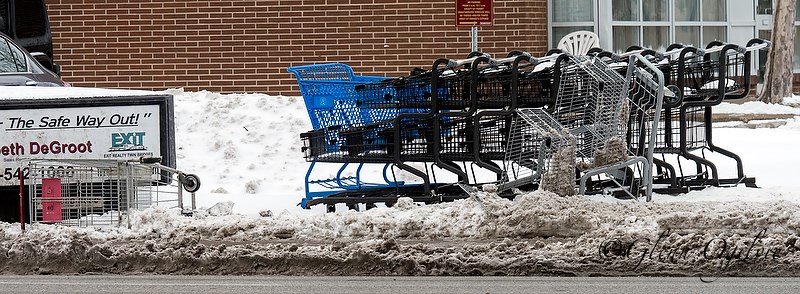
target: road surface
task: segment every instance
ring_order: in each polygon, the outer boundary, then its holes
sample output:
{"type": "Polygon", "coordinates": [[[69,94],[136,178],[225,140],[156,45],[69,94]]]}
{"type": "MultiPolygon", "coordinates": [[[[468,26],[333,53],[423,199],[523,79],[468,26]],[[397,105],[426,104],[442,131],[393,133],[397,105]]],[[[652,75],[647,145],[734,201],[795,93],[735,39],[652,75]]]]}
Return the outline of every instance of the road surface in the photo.
{"type": "Polygon", "coordinates": [[[156,293],[160,294],[177,293],[205,294],[212,293],[394,293],[405,294],[428,293],[586,293],[777,293],[795,293],[800,285],[800,278],[741,278],[721,277],[710,283],[704,283],[699,278],[649,277],[604,278],[584,277],[571,278],[561,277],[357,277],[271,276],[167,276],[145,275],[98,275],[58,276],[52,275],[10,276],[2,275],[0,279],[0,293],[156,293]]]}

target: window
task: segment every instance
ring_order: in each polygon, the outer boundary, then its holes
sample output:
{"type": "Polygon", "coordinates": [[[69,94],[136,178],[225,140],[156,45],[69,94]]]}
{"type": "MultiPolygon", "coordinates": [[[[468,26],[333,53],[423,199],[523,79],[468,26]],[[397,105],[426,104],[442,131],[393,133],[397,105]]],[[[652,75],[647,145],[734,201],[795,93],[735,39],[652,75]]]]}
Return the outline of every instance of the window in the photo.
{"type": "Polygon", "coordinates": [[[758,0],[757,2],[757,6],[756,10],[757,14],[770,15],[772,14],[773,7],[772,6],[772,1],[770,0],[758,0]]]}
{"type": "MultiPolygon", "coordinates": [[[[751,38],[768,36],[771,29],[774,0],[584,0],[549,0],[550,14],[550,47],[554,47],[561,38],[568,33],[579,30],[594,31],[600,38],[600,47],[618,52],[624,51],[633,45],[662,50],[674,42],[701,47],[713,41],[743,43],[751,38]]],[[[800,0],[796,1],[794,69],[800,70],[800,0]]],[[[759,51],[757,59],[762,60],[767,55],[759,51]]],[[[758,64],[763,67],[763,61],[758,64]]]]}
{"type": "Polygon", "coordinates": [[[727,21],[726,0],[702,0],[702,21],[727,21]]]}
{"type": "Polygon", "coordinates": [[[616,52],[625,51],[629,46],[636,45],[661,50],[673,43],[683,43],[697,46],[715,40],[727,41],[727,0],[612,0],[610,25],[613,36],[612,49],[616,52]]]}
{"type": "Polygon", "coordinates": [[[11,43],[4,39],[0,38],[0,73],[27,72],[28,70],[24,54],[21,50],[11,43]]]}
{"type": "Polygon", "coordinates": [[[640,44],[643,44],[643,47],[656,49],[658,51],[664,51],[668,47],[670,43],[669,32],[669,26],[643,26],[643,36],[642,40],[640,44]]]}
{"type": "Polygon", "coordinates": [[[643,1],[637,0],[613,0],[612,4],[613,10],[613,20],[618,21],[667,21],[669,9],[668,4],[668,0],[647,0],[643,1]]]}
{"type": "Polygon", "coordinates": [[[675,0],[675,21],[700,21],[699,10],[699,0],[675,0]]]}
{"type": "Polygon", "coordinates": [[[800,33],[800,1],[796,1],[794,5],[795,5],[794,10],[795,15],[794,18],[794,57],[792,58],[794,65],[794,71],[800,70],[800,38],[796,36],[800,33]]]}
{"type": "Polygon", "coordinates": [[[550,3],[551,11],[551,44],[555,44],[568,33],[581,30],[590,31],[594,31],[595,21],[595,10],[594,8],[595,0],[555,0],[550,3]]]}
{"type": "Polygon", "coordinates": [[[612,2],[613,12],[613,21],[639,21],[639,10],[638,1],[634,0],[615,0],[612,2]]]}
{"type": "Polygon", "coordinates": [[[703,39],[702,44],[707,44],[713,41],[723,41],[723,42],[727,40],[727,28],[723,26],[707,26],[703,28],[703,39]]]}
{"type": "Polygon", "coordinates": [[[644,0],[642,3],[643,21],[669,21],[669,6],[667,0],[644,0]]]}
{"type": "Polygon", "coordinates": [[[800,27],[796,26],[795,24],[794,31],[794,36],[795,34],[794,43],[794,56],[792,59],[795,71],[800,70],[800,41],[797,40],[797,34],[800,34],[800,27]]]}
{"type": "Polygon", "coordinates": [[[592,22],[594,19],[592,5],[592,0],[559,0],[553,2],[552,6],[553,8],[553,22],[592,22]]]}
{"type": "Polygon", "coordinates": [[[613,42],[615,50],[617,51],[626,51],[627,48],[632,45],[639,44],[640,36],[638,27],[617,26],[613,28],[613,42]],[[616,48],[620,48],[619,50],[616,48]]]}
{"type": "Polygon", "coordinates": [[[683,44],[701,44],[700,37],[700,26],[675,26],[675,42],[683,44]]]}

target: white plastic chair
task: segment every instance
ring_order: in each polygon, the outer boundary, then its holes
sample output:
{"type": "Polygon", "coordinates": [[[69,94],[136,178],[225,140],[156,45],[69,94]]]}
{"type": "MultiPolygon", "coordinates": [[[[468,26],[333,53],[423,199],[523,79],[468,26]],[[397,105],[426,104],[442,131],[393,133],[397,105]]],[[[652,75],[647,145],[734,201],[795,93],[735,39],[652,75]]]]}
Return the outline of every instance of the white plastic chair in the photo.
{"type": "Polygon", "coordinates": [[[566,53],[569,53],[573,55],[584,55],[588,53],[589,49],[599,46],[599,37],[595,33],[588,31],[577,31],[568,34],[561,39],[558,44],[557,48],[560,49],[566,53]]]}

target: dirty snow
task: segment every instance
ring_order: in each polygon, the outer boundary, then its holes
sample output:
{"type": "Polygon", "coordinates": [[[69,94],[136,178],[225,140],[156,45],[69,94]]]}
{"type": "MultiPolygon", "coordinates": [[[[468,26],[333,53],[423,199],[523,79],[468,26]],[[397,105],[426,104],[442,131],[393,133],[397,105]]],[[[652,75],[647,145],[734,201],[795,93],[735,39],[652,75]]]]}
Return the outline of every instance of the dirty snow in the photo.
{"type": "MultiPolygon", "coordinates": [[[[223,274],[447,275],[687,275],[797,276],[800,272],[800,185],[793,167],[800,166],[800,158],[794,150],[800,145],[800,121],[796,117],[775,128],[753,128],[722,127],[714,129],[714,141],[743,157],[746,175],[755,177],[760,188],[711,188],[678,196],[655,195],[653,202],[619,200],[601,196],[562,197],[543,191],[523,193],[511,201],[480,191],[474,198],[436,205],[419,205],[403,198],[392,208],[382,206],[362,213],[341,209],[334,213],[324,213],[322,209],[302,210],[295,205],[301,200],[307,163],[302,159],[298,134],[310,128],[302,98],[251,94],[220,94],[208,92],[184,92],[178,89],[167,91],[175,95],[178,168],[199,175],[203,184],[197,195],[199,209],[189,218],[173,208],[159,207],[132,213],[131,226],[78,228],[41,224],[29,225],[23,233],[17,224],[0,224],[0,271],[4,273],[96,273],[223,274]]],[[[754,103],[725,104],[718,108],[730,113],[771,113],[798,114],[795,108],[754,103]]],[[[730,176],[734,171],[730,167],[721,168],[722,176],[730,176]]]]}

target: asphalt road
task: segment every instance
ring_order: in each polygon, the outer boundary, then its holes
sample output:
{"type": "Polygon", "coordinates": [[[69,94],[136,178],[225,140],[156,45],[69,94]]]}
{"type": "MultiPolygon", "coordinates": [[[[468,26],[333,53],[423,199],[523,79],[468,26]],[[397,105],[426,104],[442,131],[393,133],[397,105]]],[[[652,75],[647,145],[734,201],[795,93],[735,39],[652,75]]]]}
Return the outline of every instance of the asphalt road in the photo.
{"type": "Polygon", "coordinates": [[[406,294],[431,293],[635,293],[797,293],[800,283],[800,278],[739,278],[721,277],[710,283],[704,283],[699,278],[645,277],[615,278],[593,278],[587,277],[571,278],[549,277],[347,277],[281,276],[170,276],[136,275],[128,276],[108,275],[54,276],[47,275],[33,276],[19,276],[1,275],[0,280],[0,293],[156,293],[160,294],[179,293],[203,294],[210,293],[399,293],[406,294]]]}

